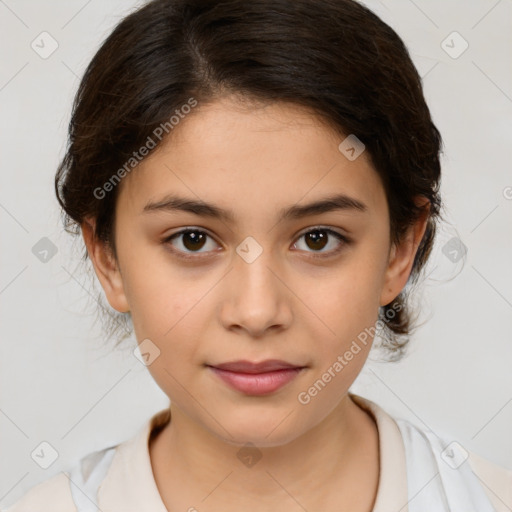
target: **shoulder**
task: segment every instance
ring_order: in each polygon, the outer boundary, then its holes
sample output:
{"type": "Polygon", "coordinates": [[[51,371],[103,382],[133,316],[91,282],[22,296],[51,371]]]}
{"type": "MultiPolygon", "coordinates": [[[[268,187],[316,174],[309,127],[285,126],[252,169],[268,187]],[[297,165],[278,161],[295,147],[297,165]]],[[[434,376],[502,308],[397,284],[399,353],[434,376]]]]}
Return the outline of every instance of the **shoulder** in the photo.
{"type": "Polygon", "coordinates": [[[29,489],[18,501],[6,508],[1,508],[0,512],[76,512],[87,509],[97,500],[100,505],[109,502],[103,509],[113,510],[113,503],[122,498],[125,503],[131,504],[130,499],[137,492],[136,488],[140,483],[140,478],[145,479],[146,484],[152,488],[155,496],[158,492],[154,483],[148,451],[148,439],[166,424],[170,419],[170,409],[167,408],[154,414],[138,431],[134,436],[118,443],[87,454],[71,463],[67,469],[29,489]]]}
{"type": "Polygon", "coordinates": [[[468,461],[472,469],[483,485],[491,501],[498,512],[509,512],[512,508],[512,470],[500,466],[473,452],[469,451],[468,461]]]}
{"type": "Polygon", "coordinates": [[[420,474],[421,470],[413,469],[417,465],[431,462],[439,475],[446,492],[452,492],[456,494],[464,491],[475,500],[484,494],[497,512],[509,512],[512,508],[512,471],[500,466],[465,448],[451,437],[447,432],[440,432],[436,433],[422,428],[406,420],[394,418],[401,430],[406,450],[409,455],[410,469],[420,474]]]}
{"type": "Polygon", "coordinates": [[[96,489],[101,483],[106,474],[114,455],[119,445],[115,445],[88,454],[71,464],[69,468],[41,482],[30,489],[16,502],[7,508],[0,510],[0,512],[78,512],[79,507],[84,504],[84,500],[95,500],[96,489]]]}
{"type": "MultiPolygon", "coordinates": [[[[410,496],[415,496],[415,503],[425,499],[424,510],[433,509],[429,500],[432,496],[448,496],[454,503],[463,504],[458,509],[486,511],[491,510],[498,512],[512,512],[512,470],[500,466],[465,448],[448,433],[444,431],[435,432],[417,425],[403,418],[390,414],[375,402],[351,393],[352,397],[356,403],[371,411],[378,424],[381,444],[393,446],[393,452],[404,451],[408,486],[410,496]],[[475,508],[475,503],[479,504],[481,508],[475,508]],[[399,429],[390,428],[391,424],[399,429]]],[[[398,454],[394,453],[393,460],[397,459],[398,454]]],[[[385,452],[381,445],[381,455],[385,452]]]]}
{"type": "Polygon", "coordinates": [[[27,492],[16,502],[7,508],[0,511],[2,512],[76,512],[77,510],[71,495],[69,479],[66,472],[63,471],[46,480],[34,486],[27,492]]]}

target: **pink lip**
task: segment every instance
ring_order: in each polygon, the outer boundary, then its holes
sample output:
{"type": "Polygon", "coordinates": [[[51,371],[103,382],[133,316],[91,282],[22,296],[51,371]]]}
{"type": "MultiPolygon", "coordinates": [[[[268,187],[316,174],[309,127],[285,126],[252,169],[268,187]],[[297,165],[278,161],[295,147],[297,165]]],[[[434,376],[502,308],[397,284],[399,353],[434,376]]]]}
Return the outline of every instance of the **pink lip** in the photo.
{"type": "Polygon", "coordinates": [[[276,391],[295,378],[304,367],[297,366],[280,360],[268,360],[258,363],[254,363],[247,361],[237,361],[220,364],[213,366],[207,365],[211,370],[225,382],[237,390],[250,395],[263,395],[276,391]]]}
{"type": "Polygon", "coordinates": [[[210,365],[211,366],[223,370],[234,372],[255,374],[258,373],[264,373],[284,369],[299,368],[301,367],[281,360],[271,359],[255,363],[245,360],[240,360],[218,364],[210,365]]]}

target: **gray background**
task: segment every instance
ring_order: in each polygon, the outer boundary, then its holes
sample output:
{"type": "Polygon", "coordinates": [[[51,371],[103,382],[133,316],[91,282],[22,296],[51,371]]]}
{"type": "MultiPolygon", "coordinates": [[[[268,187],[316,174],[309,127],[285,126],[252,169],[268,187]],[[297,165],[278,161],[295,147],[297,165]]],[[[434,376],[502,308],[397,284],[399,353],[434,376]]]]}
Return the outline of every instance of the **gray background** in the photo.
{"type": "MultiPolygon", "coordinates": [[[[101,325],[94,323],[96,301],[90,278],[77,268],[82,249],[61,228],[52,177],[64,151],[71,104],[80,77],[92,55],[117,22],[140,3],[116,0],[65,1],[0,0],[0,106],[1,146],[0,229],[2,241],[0,276],[1,334],[0,355],[0,506],[8,506],[35,484],[55,474],[86,453],[131,437],[153,413],[167,405],[168,400],[133,354],[134,339],[128,349],[115,351],[102,338],[101,325]],[[30,456],[43,440],[53,445],[59,456],[48,469],[41,469],[30,456]],[[45,264],[31,250],[44,237],[48,237],[58,250],[45,264]],[[39,45],[39,52],[51,50],[51,39],[39,35],[46,30],[59,45],[55,52],[43,59],[30,45],[39,45]]],[[[351,390],[377,402],[392,414],[438,432],[446,432],[462,446],[512,470],[512,174],[511,170],[512,54],[512,1],[383,0],[365,2],[403,37],[424,80],[425,94],[445,142],[442,188],[448,222],[441,227],[422,294],[417,298],[423,324],[416,332],[409,356],[398,364],[369,361],[351,390]],[[453,262],[442,250],[452,238],[460,239],[468,249],[466,257],[453,262]]]]}

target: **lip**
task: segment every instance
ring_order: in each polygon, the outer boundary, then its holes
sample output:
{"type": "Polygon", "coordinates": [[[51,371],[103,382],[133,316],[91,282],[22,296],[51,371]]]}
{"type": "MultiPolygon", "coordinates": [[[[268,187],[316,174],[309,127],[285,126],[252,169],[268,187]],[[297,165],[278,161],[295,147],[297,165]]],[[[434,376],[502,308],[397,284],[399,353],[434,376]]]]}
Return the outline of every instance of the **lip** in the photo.
{"type": "Polygon", "coordinates": [[[285,369],[301,368],[302,366],[293,364],[282,360],[272,359],[262,361],[260,362],[253,362],[245,360],[240,360],[218,364],[212,365],[207,365],[219,369],[240,373],[253,374],[257,374],[270,372],[285,369]]]}
{"type": "Polygon", "coordinates": [[[236,361],[214,365],[206,365],[209,369],[223,381],[231,387],[245,394],[252,395],[265,395],[276,391],[284,386],[295,378],[305,367],[299,366],[279,360],[268,360],[257,363],[248,361],[236,361]]]}

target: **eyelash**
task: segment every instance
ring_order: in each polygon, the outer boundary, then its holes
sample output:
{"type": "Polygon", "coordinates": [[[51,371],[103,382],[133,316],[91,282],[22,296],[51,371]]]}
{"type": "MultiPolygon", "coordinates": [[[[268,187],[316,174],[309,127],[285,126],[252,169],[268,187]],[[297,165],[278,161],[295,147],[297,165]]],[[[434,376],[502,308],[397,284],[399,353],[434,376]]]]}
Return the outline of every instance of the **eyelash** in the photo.
{"type": "MultiPolygon", "coordinates": [[[[320,253],[318,254],[312,253],[312,257],[316,259],[320,258],[323,259],[332,257],[338,254],[345,246],[350,244],[351,240],[345,236],[331,229],[320,226],[315,226],[302,233],[298,236],[297,240],[310,233],[316,231],[323,231],[333,236],[341,242],[342,242],[337,248],[326,253],[320,253]]],[[[179,257],[187,260],[198,259],[204,256],[189,255],[195,253],[184,253],[183,251],[174,249],[170,243],[172,239],[184,234],[191,232],[204,234],[213,239],[208,233],[200,229],[192,228],[189,228],[176,232],[162,240],[162,244],[169,244],[171,247],[171,251],[179,257]]]]}

